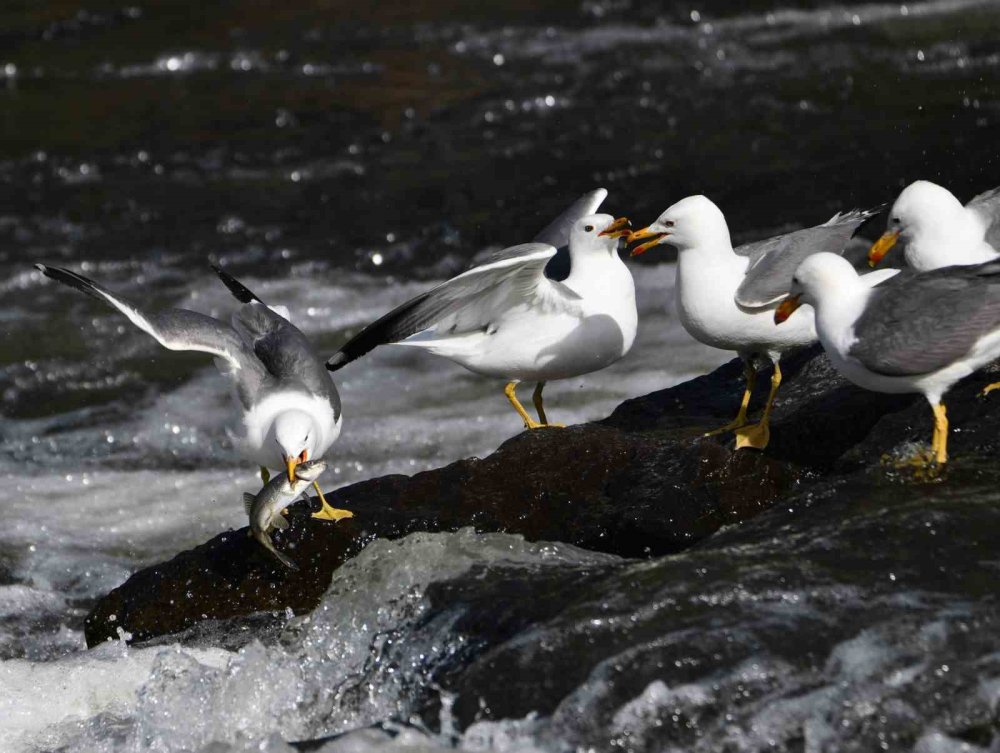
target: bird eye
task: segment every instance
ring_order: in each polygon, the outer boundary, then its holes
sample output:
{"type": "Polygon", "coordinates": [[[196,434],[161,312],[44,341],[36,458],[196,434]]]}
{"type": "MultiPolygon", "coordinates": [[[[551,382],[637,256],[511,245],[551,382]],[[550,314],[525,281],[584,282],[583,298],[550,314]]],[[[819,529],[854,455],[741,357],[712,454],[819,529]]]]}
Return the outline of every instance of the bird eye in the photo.
{"type": "Polygon", "coordinates": [[[584,227],[585,232],[591,232],[594,230],[594,226],[590,225],[588,225],[584,227]]]}
{"type": "Polygon", "coordinates": [[[901,222],[901,220],[897,217],[893,217],[895,218],[892,218],[891,222],[895,224],[900,224],[901,222]]]}
{"type": "Polygon", "coordinates": [[[662,224],[667,227],[673,227],[675,224],[675,222],[671,220],[667,220],[662,223],[662,224]]]}

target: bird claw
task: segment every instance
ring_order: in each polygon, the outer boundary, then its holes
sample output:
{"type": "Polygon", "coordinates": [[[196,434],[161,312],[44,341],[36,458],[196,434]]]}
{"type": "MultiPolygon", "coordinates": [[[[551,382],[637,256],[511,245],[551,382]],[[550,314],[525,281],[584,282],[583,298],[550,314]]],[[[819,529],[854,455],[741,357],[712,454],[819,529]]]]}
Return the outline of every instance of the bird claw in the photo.
{"type": "Polygon", "coordinates": [[[744,420],[734,421],[716,429],[706,432],[701,435],[703,438],[727,433],[733,431],[737,431],[748,425],[748,421],[744,420]]]}
{"type": "Polygon", "coordinates": [[[992,392],[996,390],[1000,389],[1000,382],[994,382],[984,387],[979,393],[979,398],[984,398],[992,392]]]}
{"type": "Polygon", "coordinates": [[[312,514],[311,517],[316,519],[336,522],[340,520],[354,517],[353,512],[347,510],[335,508],[323,501],[321,510],[312,514]]]}
{"type": "Polygon", "coordinates": [[[915,480],[922,481],[932,481],[940,478],[947,464],[939,462],[933,448],[925,448],[914,452],[900,456],[884,454],[881,459],[882,465],[890,467],[897,471],[912,473],[915,480]]]}
{"type": "Polygon", "coordinates": [[[765,422],[742,427],[735,431],[736,441],[736,449],[750,448],[761,450],[766,448],[770,440],[769,425],[765,422]]]}

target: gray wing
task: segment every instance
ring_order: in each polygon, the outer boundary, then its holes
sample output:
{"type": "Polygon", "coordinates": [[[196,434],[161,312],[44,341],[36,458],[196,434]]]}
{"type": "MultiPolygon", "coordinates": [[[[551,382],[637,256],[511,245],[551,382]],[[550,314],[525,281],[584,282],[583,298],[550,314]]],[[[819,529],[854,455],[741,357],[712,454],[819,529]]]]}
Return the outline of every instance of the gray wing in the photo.
{"type": "Polygon", "coordinates": [[[787,296],[796,269],[807,256],[820,252],[829,252],[841,254],[855,232],[865,221],[876,214],[878,210],[854,210],[846,213],[836,215],[826,223],[741,246],[734,251],[739,255],[749,257],[750,261],[743,281],[735,293],[735,300],[739,305],[752,308],[767,306],[781,300],[787,296]]]}
{"type": "Polygon", "coordinates": [[[966,355],[979,338],[1000,326],[1000,262],[967,267],[950,267],[916,275],[897,284],[876,289],[853,331],[858,340],[848,352],[872,372],[891,376],[921,375],[935,371],[966,355]]]}
{"type": "Polygon", "coordinates": [[[37,264],[37,268],[50,278],[81,291],[112,306],[127,317],[134,325],[154,338],[165,348],[176,351],[196,351],[212,354],[224,362],[226,371],[234,381],[239,398],[244,406],[248,406],[268,377],[265,367],[232,327],[214,318],[185,309],[170,309],[155,313],[145,312],[135,305],[116,295],[86,277],[65,269],[37,264]]]}
{"type": "Polygon", "coordinates": [[[584,195],[577,200],[534,237],[533,242],[548,244],[558,249],[568,246],[570,231],[574,223],[583,217],[594,214],[608,195],[607,189],[599,188],[584,195]]]}
{"type": "Polygon", "coordinates": [[[328,398],[334,406],[335,417],[340,415],[341,407],[339,396],[328,372],[306,336],[287,319],[271,308],[243,284],[223,270],[213,265],[212,267],[233,295],[244,305],[233,317],[233,327],[250,347],[269,374],[280,382],[298,382],[312,393],[328,398]]]}
{"type": "Polygon", "coordinates": [[[984,222],[987,227],[985,241],[995,249],[1000,252],[1000,186],[978,195],[969,202],[966,207],[976,213],[984,222]]]}
{"type": "Polygon", "coordinates": [[[366,327],[349,341],[327,361],[326,368],[333,371],[364,355],[379,345],[397,342],[423,331],[495,294],[498,287],[509,281],[516,281],[525,285],[543,278],[544,266],[557,251],[552,245],[541,243],[528,243],[509,248],[495,254],[486,262],[406,302],[366,327]]]}

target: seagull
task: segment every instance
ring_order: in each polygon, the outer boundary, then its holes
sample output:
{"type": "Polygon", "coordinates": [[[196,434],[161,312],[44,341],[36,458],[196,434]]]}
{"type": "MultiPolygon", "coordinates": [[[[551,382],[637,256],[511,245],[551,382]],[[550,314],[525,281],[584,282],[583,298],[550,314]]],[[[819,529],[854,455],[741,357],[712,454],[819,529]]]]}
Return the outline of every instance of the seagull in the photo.
{"type": "Polygon", "coordinates": [[[918,466],[947,463],[948,422],[943,397],[952,385],[1000,356],[1000,262],[947,267],[899,279],[895,284],[874,290],[866,281],[869,275],[859,277],[853,267],[841,257],[827,253],[810,256],[797,268],[789,297],[775,310],[775,322],[782,322],[803,303],[814,307],[819,340],[831,361],[840,373],[862,388],[885,393],[923,393],[935,416],[930,455],[914,460],[918,466]]]}
{"type": "Polygon", "coordinates": [[[736,351],[744,363],[746,388],[735,419],[705,436],[735,431],[737,447],[766,448],[770,438],[769,421],[775,396],[782,379],[779,359],[785,351],[814,342],[816,337],[812,313],[804,310],[779,329],[773,321],[773,311],[787,295],[795,268],[808,255],[823,251],[841,253],[859,226],[876,212],[854,211],[836,215],[824,224],[733,248],[727,223],[721,209],[704,195],[693,195],[676,202],[648,227],[633,232],[627,242],[645,241],[632,250],[633,257],[663,243],[677,248],[677,305],[681,323],[694,338],[712,347],[736,351]],[[750,425],[747,413],[759,361],[773,365],[770,391],[760,422],[750,425]]]}
{"type": "Polygon", "coordinates": [[[636,334],[637,314],[633,278],[618,254],[618,239],[629,234],[628,219],[594,213],[608,193],[602,188],[583,196],[530,242],[501,250],[484,262],[401,305],[355,335],[326,364],[333,372],[384,343],[415,348],[449,359],[478,374],[506,379],[505,395],[528,430],[559,425],[548,422],[541,396],[546,381],[578,376],[604,368],[622,358],[630,350],[636,334]],[[516,387],[523,379],[537,382],[532,398],[540,420],[534,420],[517,398],[516,387]]]}
{"type": "Polygon", "coordinates": [[[890,211],[886,231],[872,246],[869,252],[869,265],[875,267],[898,241],[903,241],[905,260],[910,267],[920,272],[956,265],[972,265],[994,260],[1000,256],[1000,188],[994,188],[975,197],[964,207],[949,190],[928,181],[915,181],[902,191],[890,211]]]}
{"type": "MultiPolygon", "coordinates": [[[[221,279],[244,305],[233,315],[231,325],[206,315],[183,309],[147,312],[85,277],[66,269],[39,264],[35,265],[45,276],[81,291],[117,309],[135,325],[169,350],[205,352],[216,356],[216,365],[230,378],[242,410],[243,436],[242,449],[247,457],[259,465],[263,483],[269,481],[269,466],[283,469],[293,483],[297,464],[322,457],[340,435],[342,419],[341,404],[336,387],[302,332],[228,274],[216,268],[221,279]]],[[[322,507],[313,517],[334,521],[352,516],[351,512],[331,507],[316,484],[322,507]]]]}

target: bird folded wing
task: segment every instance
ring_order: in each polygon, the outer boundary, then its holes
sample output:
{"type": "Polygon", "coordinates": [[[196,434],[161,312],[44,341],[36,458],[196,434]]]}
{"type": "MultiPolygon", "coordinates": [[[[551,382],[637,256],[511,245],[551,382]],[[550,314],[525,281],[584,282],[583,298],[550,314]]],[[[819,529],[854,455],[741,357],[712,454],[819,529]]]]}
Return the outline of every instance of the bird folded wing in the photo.
{"type": "Polygon", "coordinates": [[[1000,186],[980,194],[973,198],[966,206],[970,210],[976,214],[984,224],[986,229],[985,241],[996,250],[1000,252],[1000,186]]]}
{"type": "Polygon", "coordinates": [[[930,373],[945,367],[966,356],[980,338],[1000,327],[1000,264],[992,262],[975,267],[953,267],[917,276],[903,284],[876,288],[864,312],[855,324],[854,333],[857,340],[848,353],[871,371],[888,376],[912,376],[930,373]]]}
{"type": "Polygon", "coordinates": [[[750,259],[745,276],[735,295],[737,304],[750,308],[758,308],[773,304],[787,297],[796,268],[804,259],[814,253],[825,252],[841,254],[856,231],[868,218],[874,215],[874,211],[857,210],[837,215],[826,223],[738,247],[735,252],[750,259]]]}

